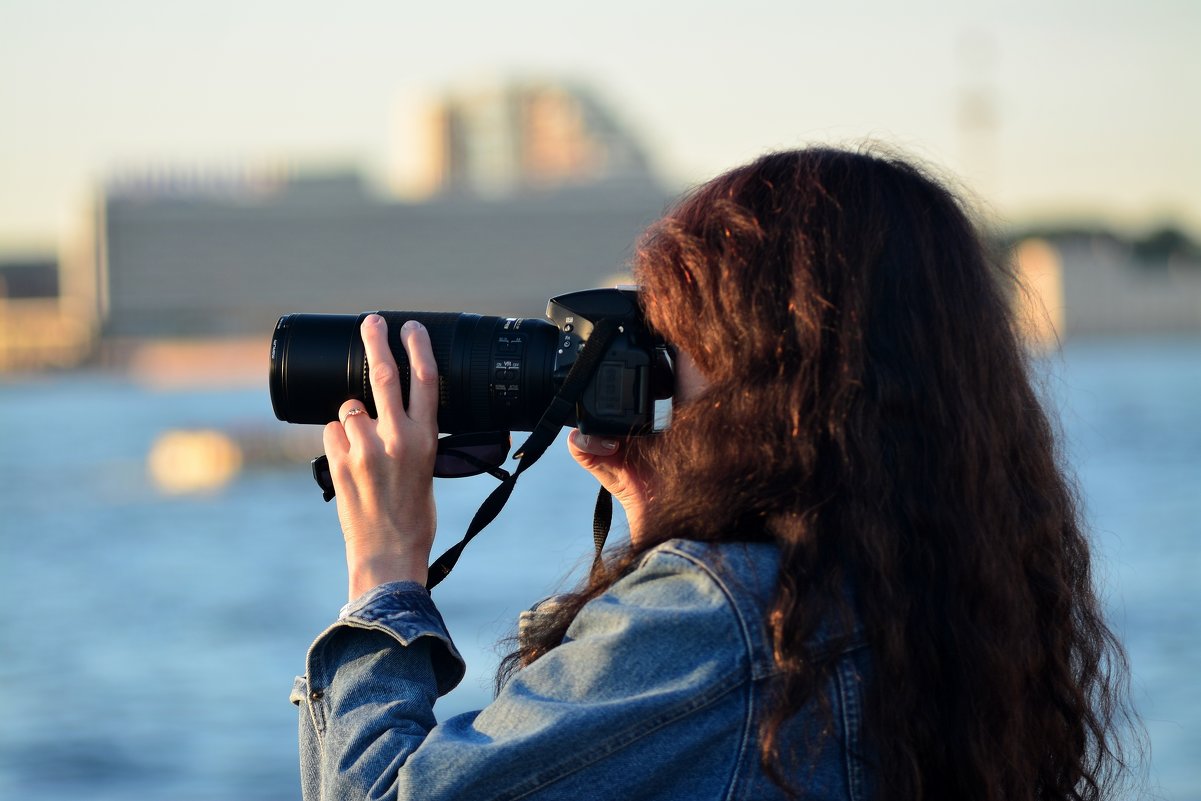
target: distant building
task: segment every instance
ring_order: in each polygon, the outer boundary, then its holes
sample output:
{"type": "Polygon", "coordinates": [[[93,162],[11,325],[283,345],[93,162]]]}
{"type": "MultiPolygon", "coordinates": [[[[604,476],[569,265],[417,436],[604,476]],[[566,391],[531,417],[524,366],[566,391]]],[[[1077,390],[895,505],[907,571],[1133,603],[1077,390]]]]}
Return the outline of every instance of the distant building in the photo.
{"type": "Polygon", "coordinates": [[[84,360],[90,352],[95,335],[95,315],[90,304],[63,290],[71,287],[71,273],[60,268],[60,256],[51,253],[0,258],[0,373],[41,369],[48,367],[72,367],[84,360]]]}
{"type": "Polygon", "coordinates": [[[1201,334],[1201,262],[1194,261],[1192,255],[1149,263],[1138,256],[1137,247],[1113,236],[1095,233],[1065,234],[1028,238],[1017,245],[1015,252],[1019,275],[1028,293],[1022,312],[1029,336],[1046,346],[1071,338],[1105,336],[1201,334]]]}
{"type": "Polygon", "coordinates": [[[57,298],[59,294],[59,274],[57,257],[51,255],[39,255],[16,256],[0,259],[0,298],[6,301],[13,300],[57,298]]]}
{"type": "Polygon", "coordinates": [[[586,91],[547,84],[521,85],[446,97],[433,111],[427,162],[438,177],[426,199],[404,202],[377,193],[355,169],[316,171],[154,171],[109,181],[98,217],[96,264],[103,288],[96,300],[105,338],[220,337],[267,336],[279,315],[290,312],[355,312],[379,308],[452,310],[512,316],[541,316],[548,296],[604,283],[625,270],[639,232],[661,214],[670,199],[651,174],[640,145],[586,91]]]}
{"type": "MultiPolygon", "coordinates": [[[[100,359],[126,366],[145,356],[155,375],[177,363],[184,374],[203,362],[223,376],[239,363],[258,378],[268,336],[278,316],[292,312],[352,313],[378,309],[461,311],[509,316],[540,316],[554,294],[610,283],[627,269],[637,237],[670,203],[636,138],[593,96],[581,88],[543,82],[452,92],[429,106],[423,120],[421,199],[403,201],[378,193],[355,168],[321,170],[168,168],[115,177],[101,189],[89,234],[51,258],[0,263],[0,371],[77,364],[101,341],[100,359]]],[[[1155,269],[1140,269],[1130,248],[1103,238],[1046,237],[1051,244],[1025,248],[1023,267],[1042,300],[1043,338],[1118,333],[1201,332],[1201,268],[1169,261],[1155,269]]],[[[1179,242],[1160,236],[1152,250],[1175,253],[1179,242]]]]}
{"type": "Polygon", "coordinates": [[[1074,337],[1162,334],[1201,333],[1201,263],[1178,261],[1154,265],[1141,263],[1135,258],[1130,245],[1110,237],[1062,238],[1055,243],[1061,257],[1063,273],[1063,316],[1066,335],[1074,337]]]}
{"type": "Polygon", "coordinates": [[[479,87],[449,93],[428,105],[421,116],[423,152],[419,185],[426,194],[466,194],[484,197],[495,197],[574,186],[630,186],[644,188],[653,183],[649,160],[640,144],[596,97],[584,87],[545,82],[527,82],[479,87]]]}
{"type": "Polygon", "coordinates": [[[279,315],[290,312],[354,312],[379,308],[447,310],[540,317],[549,295],[598,285],[625,269],[640,231],[663,212],[668,197],[653,187],[574,187],[495,200],[448,195],[420,203],[401,203],[379,198],[351,176],[309,178],[301,175],[265,195],[190,197],[110,194],[99,222],[103,232],[98,256],[106,278],[103,332],[108,337],[266,336],[279,315]]]}

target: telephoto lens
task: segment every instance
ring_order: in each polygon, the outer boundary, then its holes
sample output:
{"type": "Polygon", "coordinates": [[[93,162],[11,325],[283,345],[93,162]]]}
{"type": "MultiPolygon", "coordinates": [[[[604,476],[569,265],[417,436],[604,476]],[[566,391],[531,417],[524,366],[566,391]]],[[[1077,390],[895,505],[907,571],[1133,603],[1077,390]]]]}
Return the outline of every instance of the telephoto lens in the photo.
{"type": "MultiPolygon", "coordinates": [[[[429,332],[439,376],[439,432],[444,433],[532,430],[556,393],[554,378],[558,329],[546,320],[534,318],[507,318],[469,314],[414,311],[379,311],[387,322],[389,346],[399,368],[401,389],[407,406],[411,367],[400,338],[400,327],[409,319],[422,323],[429,332]]],[[[348,399],[360,399],[373,417],[376,413],[367,364],[359,326],[369,312],[357,315],[291,314],[279,318],[271,342],[269,387],[274,411],[278,419],[291,423],[324,424],[336,419],[340,406],[348,399]]]]}

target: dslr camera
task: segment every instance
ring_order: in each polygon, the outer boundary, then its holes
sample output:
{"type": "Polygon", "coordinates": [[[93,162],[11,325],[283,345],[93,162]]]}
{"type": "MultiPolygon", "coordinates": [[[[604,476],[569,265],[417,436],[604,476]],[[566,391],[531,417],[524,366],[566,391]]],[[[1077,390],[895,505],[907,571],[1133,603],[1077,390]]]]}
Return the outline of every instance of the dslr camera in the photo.
{"type": "MultiPolygon", "coordinates": [[[[636,288],[582,290],[550,299],[545,320],[424,311],[378,311],[388,323],[389,344],[400,371],[402,392],[407,405],[410,368],[400,337],[400,326],[409,319],[420,321],[429,331],[439,375],[439,432],[446,434],[503,431],[533,431],[556,397],[594,331],[604,321],[610,340],[563,425],[577,426],[583,433],[613,436],[649,433],[654,427],[654,401],[670,398],[675,382],[666,343],[646,325],[636,288]]],[[[358,315],[290,314],[280,317],[271,341],[269,383],[273,409],[280,421],[321,425],[336,419],[341,404],[349,399],[360,399],[373,417],[376,413],[359,326],[366,312],[358,315]]]]}

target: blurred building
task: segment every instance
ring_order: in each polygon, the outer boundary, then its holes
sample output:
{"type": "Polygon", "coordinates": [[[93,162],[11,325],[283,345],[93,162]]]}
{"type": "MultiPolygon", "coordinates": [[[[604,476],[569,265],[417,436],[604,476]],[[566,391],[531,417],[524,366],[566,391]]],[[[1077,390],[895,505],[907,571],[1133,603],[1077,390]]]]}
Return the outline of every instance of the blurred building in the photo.
{"type": "Polygon", "coordinates": [[[1076,337],[1195,333],[1201,332],[1201,263],[1173,260],[1162,263],[1144,263],[1132,258],[1130,246],[1112,238],[1094,238],[1085,239],[1065,239],[1056,243],[1063,261],[1064,279],[1064,327],[1067,335],[1076,337]]]}
{"type": "Polygon", "coordinates": [[[73,274],[64,269],[64,262],[71,254],[41,254],[10,255],[0,260],[0,373],[55,367],[69,367],[77,365],[89,355],[94,341],[96,317],[91,303],[83,301],[71,291],[73,274]]]}
{"type": "MultiPolygon", "coordinates": [[[[588,90],[559,84],[525,83],[450,92],[427,105],[420,117],[420,199],[401,200],[378,189],[354,167],[331,169],[160,169],[113,177],[100,189],[88,234],[56,255],[0,262],[0,371],[79,363],[94,352],[104,362],[161,377],[168,374],[261,377],[269,334],[280,315],[292,312],[354,313],[374,309],[450,310],[513,316],[540,316],[550,295],[610,283],[628,268],[637,236],[669,203],[637,138],[588,90]]],[[[1137,267],[1139,255],[1113,238],[1044,236],[1049,245],[1025,249],[1020,265],[1029,275],[1053,338],[1111,333],[1201,332],[1201,270],[1193,256],[1152,270],[1137,267]]],[[[1181,243],[1161,237],[1152,244],[1175,253],[1181,243]]]]}
{"type": "Polygon", "coordinates": [[[0,261],[0,297],[7,301],[55,298],[59,295],[59,275],[57,258],[51,254],[27,254],[23,256],[11,256],[0,261]]]}
{"type": "Polygon", "coordinates": [[[96,193],[94,213],[83,233],[58,255],[0,261],[0,371],[77,365],[93,354],[102,364],[132,369],[160,380],[195,377],[261,378],[269,335],[279,315],[292,312],[354,313],[374,309],[456,310],[511,316],[541,316],[550,295],[606,284],[626,272],[636,238],[663,211],[669,199],[653,175],[638,139],[586,90],[552,84],[525,84],[447,93],[423,115],[425,187],[420,199],[401,200],[378,189],[356,168],[152,168],[111,177],[96,193]]]}
{"type": "Polygon", "coordinates": [[[106,187],[97,219],[96,268],[103,289],[96,294],[96,312],[109,345],[164,338],[267,337],[279,314],[298,311],[351,312],[380,308],[454,310],[517,316],[540,316],[550,295],[603,284],[626,270],[638,234],[662,212],[669,198],[654,178],[635,138],[586,92],[552,85],[524,85],[448,96],[430,108],[426,162],[432,175],[424,199],[403,202],[376,190],[356,169],[281,171],[162,171],[113,179],[106,187]]]}
{"type": "Polygon", "coordinates": [[[494,197],[573,186],[644,189],[652,182],[649,160],[639,142],[586,87],[544,82],[524,82],[490,86],[477,86],[448,93],[430,102],[418,115],[420,149],[425,155],[418,168],[417,189],[427,194],[455,194],[494,197]]]}
{"type": "Polygon", "coordinates": [[[1181,247],[1177,252],[1150,259],[1137,242],[1133,243],[1105,233],[1089,231],[1028,238],[1018,244],[1015,250],[1018,271],[1027,292],[1023,317],[1032,340],[1052,345],[1067,338],[1186,334],[1201,334],[1201,261],[1190,247],[1181,247]]]}
{"type": "Polygon", "coordinates": [[[267,335],[279,314],[300,311],[352,312],[379,308],[456,310],[507,315],[542,315],[548,295],[596,285],[624,269],[639,231],[663,211],[667,196],[649,186],[639,191],[598,187],[576,187],[491,200],[453,195],[438,196],[422,203],[401,203],[377,197],[352,173],[336,178],[298,175],[269,193],[226,197],[177,197],[108,193],[99,225],[104,233],[97,256],[107,278],[102,310],[106,337],[173,337],[267,335]]]}

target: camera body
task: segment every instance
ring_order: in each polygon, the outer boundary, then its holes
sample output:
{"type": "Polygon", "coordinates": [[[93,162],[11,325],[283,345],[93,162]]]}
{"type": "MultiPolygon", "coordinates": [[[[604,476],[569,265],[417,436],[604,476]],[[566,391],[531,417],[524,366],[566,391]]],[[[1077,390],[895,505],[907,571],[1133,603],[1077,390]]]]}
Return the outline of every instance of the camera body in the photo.
{"type": "Polygon", "coordinates": [[[599,363],[577,405],[575,424],[585,434],[620,435],[650,431],[654,422],[654,401],[669,398],[673,392],[674,377],[661,339],[652,334],[643,317],[636,288],[584,290],[551,298],[545,314],[559,329],[559,346],[556,350],[555,383],[560,386],[600,319],[611,319],[618,323],[620,330],[599,363]]]}
{"type": "MultiPolygon", "coordinates": [[[[410,318],[421,322],[429,332],[439,373],[439,431],[452,434],[486,431],[531,431],[552,401],[597,325],[603,320],[615,321],[619,330],[597,364],[568,422],[588,434],[620,436],[650,432],[654,423],[654,401],[670,397],[675,383],[664,342],[645,323],[636,288],[578,290],[549,300],[545,320],[420,311],[377,311],[388,323],[389,345],[400,369],[402,392],[407,404],[409,363],[399,336],[401,325],[410,318]]],[[[272,339],[269,384],[275,416],[286,422],[324,424],[335,419],[343,401],[359,398],[374,417],[375,411],[366,358],[358,328],[367,312],[359,315],[290,314],[279,318],[272,339]]]]}

